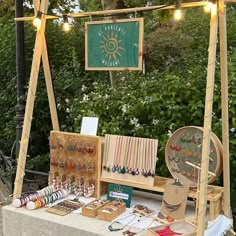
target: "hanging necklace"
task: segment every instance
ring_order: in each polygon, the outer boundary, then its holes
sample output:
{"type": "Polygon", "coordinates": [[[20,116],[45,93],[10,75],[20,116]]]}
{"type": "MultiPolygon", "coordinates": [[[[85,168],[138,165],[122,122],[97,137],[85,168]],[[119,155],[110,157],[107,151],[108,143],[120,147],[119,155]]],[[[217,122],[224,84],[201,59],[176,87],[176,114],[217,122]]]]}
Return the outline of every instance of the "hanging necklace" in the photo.
{"type": "Polygon", "coordinates": [[[177,204],[171,204],[169,203],[165,200],[163,200],[164,205],[167,210],[170,211],[175,211],[179,209],[181,205],[181,203],[177,204]]]}
{"type": "Polygon", "coordinates": [[[136,138],[136,143],[137,145],[135,151],[136,151],[135,154],[135,164],[134,169],[133,171],[135,172],[131,174],[135,175],[139,175],[139,150],[140,142],[140,138],[136,138]]]}
{"type": "Polygon", "coordinates": [[[133,175],[135,175],[135,166],[136,162],[135,164],[136,160],[137,145],[137,141],[136,138],[133,138],[134,143],[133,146],[133,151],[131,155],[131,158],[132,162],[130,164],[130,169],[129,173],[133,175]]]}
{"type": "Polygon", "coordinates": [[[129,163],[129,172],[127,173],[132,174],[133,159],[134,155],[134,151],[135,145],[134,141],[135,141],[133,137],[131,140],[131,143],[130,153],[129,160],[130,158],[129,163]]]}
{"type": "Polygon", "coordinates": [[[151,176],[154,177],[155,177],[156,163],[156,152],[155,152],[157,144],[156,145],[156,140],[152,140],[152,149],[153,153],[152,156],[153,154],[152,159],[153,159],[152,170],[151,176]]]}
{"type": "Polygon", "coordinates": [[[124,165],[122,169],[122,173],[125,174],[123,173],[128,173],[129,171],[130,155],[130,150],[131,152],[130,147],[130,143],[132,138],[130,137],[128,137],[128,139],[126,143],[126,149],[124,161],[124,165]]]}
{"type": "Polygon", "coordinates": [[[120,153],[119,158],[119,162],[118,160],[119,164],[118,171],[119,174],[123,172],[122,171],[124,172],[123,168],[124,164],[125,152],[126,150],[125,149],[127,141],[127,137],[123,136],[122,135],[121,142],[120,153]]]}
{"type": "Polygon", "coordinates": [[[108,164],[108,160],[110,147],[110,143],[111,135],[106,135],[105,138],[105,152],[103,164],[103,169],[107,171],[108,172],[110,172],[110,168],[108,164]]]}
{"type": "Polygon", "coordinates": [[[142,165],[141,169],[142,167],[141,175],[144,176],[145,174],[145,160],[146,152],[144,144],[144,139],[141,139],[141,150],[140,150],[142,161],[141,160],[142,165]]]}
{"type": "Polygon", "coordinates": [[[120,138],[122,137],[118,136],[113,137],[116,139],[114,158],[112,170],[113,173],[117,171],[118,171],[118,157],[120,154],[120,145],[119,147],[120,143],[120,138]]]}
{"type": "Polygon", "coordinates": [[[149,153],[148,146],[147,142],[149,142],[145,139],[144,138],[145,144],[144,142],[145,156],[144,173],[144,177],[148,177],[148,161],[149,153]]]}

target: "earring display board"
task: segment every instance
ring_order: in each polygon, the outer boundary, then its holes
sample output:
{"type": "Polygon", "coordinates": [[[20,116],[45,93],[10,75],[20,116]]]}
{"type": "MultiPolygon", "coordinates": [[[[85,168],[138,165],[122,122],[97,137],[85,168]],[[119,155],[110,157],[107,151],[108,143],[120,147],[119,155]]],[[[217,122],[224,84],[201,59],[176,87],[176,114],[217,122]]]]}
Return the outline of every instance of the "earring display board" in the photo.
{"type": "Polygon", "coordinates": [[[184,185],[178,180],[174,180],[176,181],[170,181],[166,186],[164,192],[161,208],[161,213],[176,220],[180,220],[185,218],[185,212],[188,194],[189,186],[184,185]]]}
{"type": "Polygon", "coordinates": [[[72,133],[53,131],[51,131],[50,136],[49,142],[50,148],[50,164],[49,183],[50,185],[54,184],[56,189],[59,188],[65,189],[69,191],[69,193],[74,193],[78,196],[93,197],[100,197],[100,185],[99,181],[101,161],[101,141],[100,137],[84,135],[72,133]]]}
{"type": "Polygon", "coordinates": [[[112,135],[105,135],[105,144],[102,165],[102,178],[103,180],[107,178],[111,179],[120,180],[124,182],[129,182],[142,184],[150,186],[153,186],[154,182],[156,163],[158,141],[159,140],[124,136],[112,135]]]}
{"type": "MultiPolygon", "coordinates": [[[[203,128],[199,127],[192,126],[188,126],[177,130],[173,134],[168,141],[165,150],[165,158],[167,166],[170,172],[174,178],[179,178],[182,182],[187,184],[193,187],[196,187],[198,183],[198,179],[200,175],[202,153],[203,135],[203,128]]],[[[210,153],[209,160],[208,183],[212,182],[221,174],[222,168],[222,159],[223,161],[222,152],[222,145],[220,141],[216,135],[211,131],[210,138],[210,153]]]]}

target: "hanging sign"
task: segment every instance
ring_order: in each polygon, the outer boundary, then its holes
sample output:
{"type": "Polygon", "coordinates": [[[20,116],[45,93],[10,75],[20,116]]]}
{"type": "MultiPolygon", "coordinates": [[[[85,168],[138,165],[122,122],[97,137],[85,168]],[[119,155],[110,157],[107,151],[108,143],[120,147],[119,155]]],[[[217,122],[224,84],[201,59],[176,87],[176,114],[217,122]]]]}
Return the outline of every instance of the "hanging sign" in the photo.
{"type": "Polygon", "coordinates": [[[142,62],[143,40],[143,18],[137,18],[133,19],[113,20],[90,22],[85,22],[85,69],[88,70],[142,70],[142,62]]]}

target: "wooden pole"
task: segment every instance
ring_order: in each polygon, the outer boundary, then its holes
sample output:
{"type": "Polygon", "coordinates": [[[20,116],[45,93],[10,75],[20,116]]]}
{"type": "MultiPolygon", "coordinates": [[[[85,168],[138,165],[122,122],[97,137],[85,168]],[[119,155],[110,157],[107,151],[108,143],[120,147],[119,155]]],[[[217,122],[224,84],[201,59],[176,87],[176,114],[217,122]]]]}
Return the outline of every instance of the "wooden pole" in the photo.
{"type": "Polygon", "coordinates": [[[202,158],[201,165],[200,182],[198,203],[198,207],[197,232],[197,236],[201,236],[204,235],[205,225],[205,219],[207,199],[208,174],[209,163],[210,149],[210,137],[212,117],[213,97],[214,88],[215,68],[216,53],[217,43],[218,21],[217,4],[214,4],[211,11],[210,33],[209,46],[208,64],[207,79],[206,92],[205,103],[204,126],[203,135],[202,158]]]}
{"type": "MultiPolygon", "coordinates": [[[[37,32],[34,50],[34,52],[31,71],[29,84],[28,89],[27,99],[25,113],[23,127],[19,154],[15,182],[14,193],[13,197],[14,199],[20,196],[22,191],[23,179],[25,172],[25,168],[26,158],[28,147],[30,132],[32,119],[34,104],[36,91],[40,64],[42,52],[44,35],[46,22],[46,19],[44,15],[42,15],[41,23],[41,27],[37,32]]],[[[48,0],[46,0],[41,2],[40,9],[43,12],[47,12],[48,6],[48,0]]]]}
{"type": "Polygon", "coordinates": [[[44,35],[43,41],[43,45],[42,58],[44,71],[46,84],[48,98],[50,110],[51,118],[53,129],[55,131],[60,131],[58,119],[56,106],[54,94],[52,81],[50,69],[48,57],[46,41],[44,35]]]}
{"type": "MultiPolygon", "coordinates": [[[[141,7],[132,8],[120,9],[112,10],[108,10],[91,12],[87,12],[73,13],[68,14],[67,13],[68,17],[76,18],[83,17],[98,16],[102,16],[106,15],[107,16],[112,15],[123,14],[141,12],[145,11],[162,10],[168,10],[175,9],[175,5],[159,5],[155,6],[141,7]]],[[[181,8],[198,7],[200,7],[206,5],[206,1],[199,1],[201,2],[197,2],[183,3],[181,4],[181,8]]],[[[31,21],[35,18],[33,17],[23,17],[19,18],[15,18],[16,21],[31,21]]],[[[45,17],[48,19],[56,19],[62,16],[53,16],[49,15],[45,17]]]]}
{"type": "Polygon", "coordinates": [[[222,115],[222,132],[223,154],[223,172],[224,190],[223,207],[225,216],[231,218],[230,195],[230,169],[229,146],[229,131],[228,108],[228,79],[227,56],[227,41],[226,18],[226,11],[224,3],[224,0],[219,0],[219,21],[220,43],[220,55],[221,77],[221,93],[222,115]]]}
{"type": "MultiPolygon", "coordinates": [[[[55,131],[59,131],[60,130],[59,125],[55,100],[54,94],[52,81],[51,74],[48,57],[47,46],[46,42],[45,35],[43,35],[43,40],[42,59],[45,77],[47,92],[49,103],[51,117],[53,130],[55,131]]],[[[34,7],[34,11],[35,15],[36,15],[39,9],[40,3],[40,1],[38,0],[33,0],[34,7]]]]}

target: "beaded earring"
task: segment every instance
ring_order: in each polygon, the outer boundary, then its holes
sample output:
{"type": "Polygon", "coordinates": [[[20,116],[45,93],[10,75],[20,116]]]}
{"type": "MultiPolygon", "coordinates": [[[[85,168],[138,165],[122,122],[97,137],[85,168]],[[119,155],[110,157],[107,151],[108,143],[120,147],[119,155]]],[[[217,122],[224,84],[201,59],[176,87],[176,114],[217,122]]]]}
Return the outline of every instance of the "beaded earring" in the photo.
{"type": "Polygon", "coordinates": [[[92,181],[88,180],[86,180],[84,184],[84,196],[87,197],[91,197],[93,195],[95,188],[94,183],[93,185],[92,181]]]}
{"type": "Polygon", "coordinates": [[[90,155],[96,154],[95,153],[95,144],[91,142],[86,142],[85,147],[86,152],[90,155]]]}

